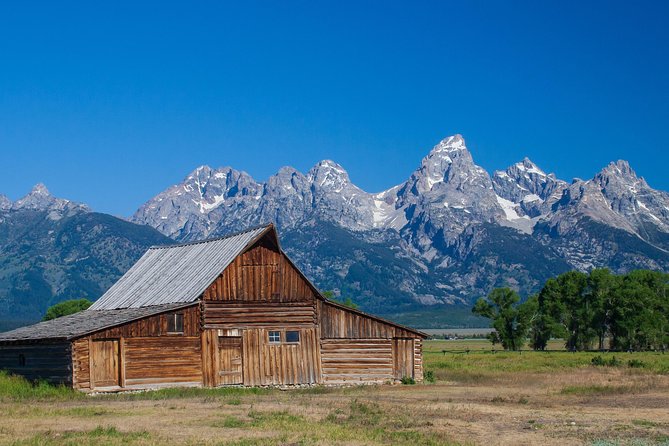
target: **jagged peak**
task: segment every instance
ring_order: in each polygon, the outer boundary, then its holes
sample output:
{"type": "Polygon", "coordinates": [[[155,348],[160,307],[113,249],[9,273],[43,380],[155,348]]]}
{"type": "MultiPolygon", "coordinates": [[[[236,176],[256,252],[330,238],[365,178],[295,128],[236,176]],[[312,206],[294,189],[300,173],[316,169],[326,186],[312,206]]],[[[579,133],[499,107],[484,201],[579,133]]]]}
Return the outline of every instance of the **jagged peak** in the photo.
{"type": "Polygon", "coordinates": [[[332,160],[328,159],[322,160],[312,167],[311,171],[315,171],[323,169],[331,169],[340,173],[346,173],[345,169],[339,164],[332,160]]]}
{"type": "Polygon", "coordinates": [[[39,182],[39,183],[35,184],[31,190],[26,196],[32,196],[36,195],[43,196],[51,196],[51,194],[47,188],[43,183],[39,182]]]}
{"type": "Polygon", "coordinates": [[[10,199],[6,196],[2,194],[0,194],[0,210],[6,210],[11,208],[13,203],[11,199],[10,199]]]}
{"type": "Polygon", "coordinates": [[[443,139],[436,145],[433,148],[430,153],[430,155],[433,155],[445,152],[454,152],[458,151],[467,150],[466,146],[465,141],[462,135],[456,134],[443,139]]]}
{"type": "Polygon", "coordinates": [[[547,176],[547,174],[541,169],[532,161],[527,157],[516,163],[511,167],[517,169],[522,172],[530,174],[535,174],[541,176],[547,176]]]}
{"type": "Polygon", "coordinates": [[[628,161],[624,160],[619,160],[615,161],[611,161],[600,173],[606,175],[614,175],[626,177],[632,177],[637,178],[636,174],[630,165],[628,161]]]}

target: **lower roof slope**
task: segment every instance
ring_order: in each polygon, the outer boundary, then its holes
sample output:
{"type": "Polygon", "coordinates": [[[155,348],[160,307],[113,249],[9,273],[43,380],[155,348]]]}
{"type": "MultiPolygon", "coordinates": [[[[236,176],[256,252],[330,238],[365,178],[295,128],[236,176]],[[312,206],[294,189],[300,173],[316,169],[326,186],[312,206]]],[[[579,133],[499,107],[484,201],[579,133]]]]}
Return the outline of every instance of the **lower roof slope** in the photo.
{"type": "Polygon", "coordinates": [[[16,341],[34,341],[47,339],[52,340],[69,340],[146,317],[181,308],[191,305],[182,303],[173,303],[139,308],[104,310],[96,310],[88,309],[77,313],[9,331],[0,334],[0,343],[16,341]]]}

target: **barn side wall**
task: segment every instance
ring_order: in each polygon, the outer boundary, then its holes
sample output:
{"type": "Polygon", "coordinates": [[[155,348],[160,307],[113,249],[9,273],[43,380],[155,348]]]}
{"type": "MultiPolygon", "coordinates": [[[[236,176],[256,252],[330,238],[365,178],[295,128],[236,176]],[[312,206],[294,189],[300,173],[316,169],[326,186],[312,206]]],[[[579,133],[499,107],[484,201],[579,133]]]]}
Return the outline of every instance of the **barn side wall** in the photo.
{"type": "Polygon", "coordinates": [[[53,384],[71,385],[72,381],[71,350],[70,342],[62,342],[58,343],[24,343],[4,344],[0,350],[0,368],[14,374],[22,376],[30,380],[44,380],[53,384]]]}
{"type": "Polygon", "coordinates": [[[181,384],[202,385],[202,362],[200,332],[200,309],[198,304],[190,307],[159,314],[108,329],[72,341],[72,382],[74,388],[89,391],[102,387],[95,383],[95,371],[91,375],[91,370],[97,361],[103,362],[98,346],[106,341],[117,341],[119,367],[118,376],[118,387],[131,388],[140,388],[181,384]],[[179,334],[168,333],[167,317],[174,312],[183,314],[184,332],[179,334]]]}
{"type": "Polygon", "coordinates": [[[411,377],[418,381],[423,380],[422,365],[422,339],[413,332],[327,302],[318,301],[318,315],[321,337],[322,377],[325,384],[380,383],[411,377]]]}

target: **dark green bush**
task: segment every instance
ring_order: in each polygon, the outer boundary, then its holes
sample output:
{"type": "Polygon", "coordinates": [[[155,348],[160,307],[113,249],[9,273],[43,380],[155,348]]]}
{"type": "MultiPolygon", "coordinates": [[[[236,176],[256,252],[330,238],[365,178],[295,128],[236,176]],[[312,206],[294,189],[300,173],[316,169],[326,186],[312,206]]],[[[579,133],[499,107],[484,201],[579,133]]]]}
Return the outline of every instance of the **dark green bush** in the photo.
{"type": "Polygon", "coordinates": [[[405,385],[413,385],[416,383],[414,378],[409,376],[405,376],[401,378],[401,383],[405,385]]]}

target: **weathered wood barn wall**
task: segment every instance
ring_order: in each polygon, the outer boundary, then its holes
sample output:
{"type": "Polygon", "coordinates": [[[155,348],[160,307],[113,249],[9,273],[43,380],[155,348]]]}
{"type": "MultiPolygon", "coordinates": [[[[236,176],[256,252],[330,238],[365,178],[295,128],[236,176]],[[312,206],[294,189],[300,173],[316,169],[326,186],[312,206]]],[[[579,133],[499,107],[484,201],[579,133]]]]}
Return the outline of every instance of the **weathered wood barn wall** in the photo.
{"type": "Polygon", "coordinates": [[[219,239],[169,247],[153,248],[90,309],[75,315],[0,334],[0,367],[32,378],[45,378],[85,391],[146,388],[180,385],[216,386],[231,385],[259,386],[278,385],[381,383],[409,377],[422,381],[422,333],[343,306],[325,299],[281,250],[274,227],[269,225],[219,239]]]}

